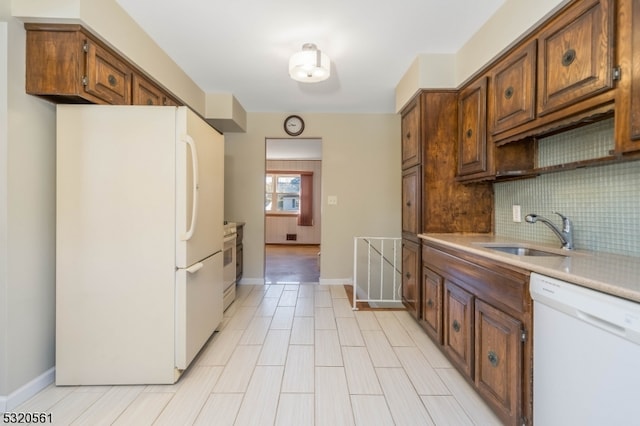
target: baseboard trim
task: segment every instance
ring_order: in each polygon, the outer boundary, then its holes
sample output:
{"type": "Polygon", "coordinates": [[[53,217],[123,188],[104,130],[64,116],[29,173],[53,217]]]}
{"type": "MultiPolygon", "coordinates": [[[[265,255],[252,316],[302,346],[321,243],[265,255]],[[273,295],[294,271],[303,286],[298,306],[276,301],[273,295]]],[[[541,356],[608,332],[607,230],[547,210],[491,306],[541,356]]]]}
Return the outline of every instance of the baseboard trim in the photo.
{"type": "Polygon", "coordinates": [[[324,285],[351,285],[354,283],[353,282],[352,278],[346,278],[328,279],[320,278],[319,284],[324,285]]]}
{"type": "Polygon", "coordinates": [[[55,367],[51,368],[7,396],[0,396],[0,412],[4,412],[11,411],[25,402],[55,381],[55,367]]]}

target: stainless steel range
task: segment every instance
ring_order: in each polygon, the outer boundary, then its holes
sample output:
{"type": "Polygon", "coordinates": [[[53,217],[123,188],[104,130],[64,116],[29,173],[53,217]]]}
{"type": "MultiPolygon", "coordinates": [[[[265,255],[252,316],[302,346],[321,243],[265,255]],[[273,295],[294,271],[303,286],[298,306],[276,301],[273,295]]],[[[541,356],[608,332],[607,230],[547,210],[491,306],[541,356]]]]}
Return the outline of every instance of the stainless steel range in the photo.
{"type": "Polygon", "coordinates": [[[223,249],[223,286],[224,290],[223,297],[223,309],[226,310],[230,304],[234,301],[236,292],[236,246],[237,230],[236,223],[232,222],[225,222],[224,226],[223,249]]]}

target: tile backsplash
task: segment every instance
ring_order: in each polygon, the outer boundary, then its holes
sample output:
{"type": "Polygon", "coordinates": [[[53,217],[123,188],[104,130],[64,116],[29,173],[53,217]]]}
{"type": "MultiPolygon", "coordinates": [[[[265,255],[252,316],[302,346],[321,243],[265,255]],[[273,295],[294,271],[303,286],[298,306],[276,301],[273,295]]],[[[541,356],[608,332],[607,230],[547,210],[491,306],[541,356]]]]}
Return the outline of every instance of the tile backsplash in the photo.
{"type": "MultiPolygon", "coordinates": [[[[640,256],[640,161],[586,168],[547,174],[531,179],[494,183],[495,199],[495,233],[498,235],[560,245],[559,240],[548,227],[541,223],[531,224],[524,221],[524,216],[529,213],[535,213],[546,217],[560,226],[560,218],[552,212],[557,211],[569,217],[574,224],[574,242],[575,248],[634,256],[640,256]],[[521,205],[522,222],[518,223],[512,221],[512,205],[521,205]]],[[[613,120],[611,119],[540,140],[538,148],[538,165],[545,166],[576,161],[607,155],[609,150],[613,148],[613,120]]]]}

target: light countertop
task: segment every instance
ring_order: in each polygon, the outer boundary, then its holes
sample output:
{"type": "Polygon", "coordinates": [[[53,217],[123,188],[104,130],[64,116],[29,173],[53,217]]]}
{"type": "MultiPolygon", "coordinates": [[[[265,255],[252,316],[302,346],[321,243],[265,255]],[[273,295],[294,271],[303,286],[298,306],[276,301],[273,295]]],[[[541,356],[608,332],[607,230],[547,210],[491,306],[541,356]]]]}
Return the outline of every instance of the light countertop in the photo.
{"type": "Polygon", "coordinates": [[[430,241],[525,269],[537,273],[638,302],[640,302],[640,258],[634,257],[582,250],[573,250],[569,251],[560,249],[558,245],[549,245],[489,234],[429,234],[419,234],[423,240],[430,241]],[[559,254],[565,256],[520,256],[501,252],[487,247],[491,245],[495,246],[506,245],[519,245],[559,254]]]}

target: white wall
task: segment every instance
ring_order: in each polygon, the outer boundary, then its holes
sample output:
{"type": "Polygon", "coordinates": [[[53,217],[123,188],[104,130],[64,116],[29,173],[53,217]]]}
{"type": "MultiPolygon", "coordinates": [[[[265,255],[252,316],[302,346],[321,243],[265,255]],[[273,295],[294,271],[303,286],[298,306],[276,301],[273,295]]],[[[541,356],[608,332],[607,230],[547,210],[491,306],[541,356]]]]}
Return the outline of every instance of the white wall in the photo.
{"type": "MultiPolygon", "coordinates": [[[[349,283],[353,274],[353,236],[401,236],[400,195],[401,172],[400,167],[400,117],[395,114],[305,114],[305,137],[322,137],[323,154],[322,165],[322,188],[321,283],[349,283]],[[328,195],[338,196],[338,205],[327,205],[328,195]]],[[[225,217],[246,222],[244,233],[244,266],[243,283],[264,283],[264,237],[263,184],[265,168],[265,138],[285,137],[282,124],[287,113],[249,113],[247,133],[225,134],[225,217]]]]}
{"type": "Polygon", "coordinates": [[[0,260],[0,356],[0,410],[13,408],[13,403],[19,399],[22,386],[38,377],[47,376],[54,365],[55,273],[55,109],[53,105],[25,94],[25,58],[24,54],[25,34],[22,23],[10,17],[9,1],[0,2],[0,21],[5,22],[0,51],[0,112],[0,260]]]}

